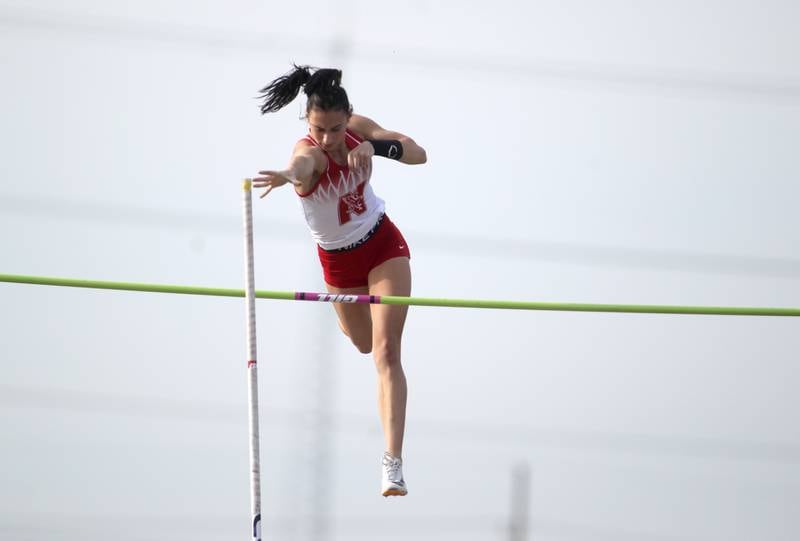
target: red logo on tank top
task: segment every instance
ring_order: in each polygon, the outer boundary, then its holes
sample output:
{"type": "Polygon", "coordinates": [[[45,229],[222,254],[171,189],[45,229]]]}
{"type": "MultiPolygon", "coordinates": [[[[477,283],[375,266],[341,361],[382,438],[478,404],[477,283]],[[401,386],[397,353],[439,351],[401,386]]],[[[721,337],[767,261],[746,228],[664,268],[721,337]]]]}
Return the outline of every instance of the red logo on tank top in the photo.
{"type": "Polygon", "coordinates": [[[357,189],[340,197],[338,206],[339,222],[342,225],[350,221],[352,217],[351,214],[359,215],[363,214],[367,209],[363,194],[366,182],[358,185],[357,189]]]}

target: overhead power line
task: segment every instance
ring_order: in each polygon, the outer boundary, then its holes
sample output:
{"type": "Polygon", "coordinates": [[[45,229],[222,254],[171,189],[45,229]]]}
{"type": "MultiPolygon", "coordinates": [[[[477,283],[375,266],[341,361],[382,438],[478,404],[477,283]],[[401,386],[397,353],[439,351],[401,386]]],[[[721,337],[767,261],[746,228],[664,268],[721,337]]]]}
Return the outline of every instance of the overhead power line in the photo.
{"type": "MultiPolygon", "coordinates": [[[[781,257],[763,257],[732,254],[650,249],[582,243],[481,237],[465,235],[409,231],[407,236],[415,241],[415,246],[435,248],[437,253],[477,258],[510,259],[623,268],[725,275],[742,275],[789,278],[800,278],[800,259],[781,257]]],[[[0,210],[3,214],[109,225],[129,225],[190,231],[194,234],[241,235],[241,217],[202,211],[145,208],[122,204],[80,201],[44,196],[29,196],[0,193],[0,210]]],[[[279,238],[305,243],[309,242],[305,227],[300,223],[256,217],[255,226],[257,237],[279,238]]]]}
{"type": "MultiPolygon", "coordinates": [[[[131,531],[154,540],[174,539],[176,533],[201,535],[211,533],[214,537],[231,531],[233,525],[240,524],[241,516],[232,514],[184,513],[169,515],[158,515],[138,513],[73,514],[36,512],[0,518],[0,534],[7,532],[15,535],[14,539],[35,536],[44,537],[74,533],[80,538],[106,531],[122,523],[131,525],[131,531]]],[[[496,539],[504,534],[506,516],[485,514],[451,515],[431,514],[427,516],[419,515],[404,516],[388,529],[386,517],[370,515],[336,515],[331,522],[330,532],[357,538],[399,538],[413,535],[415,539],[449,539],[470,534],[482,534],[487,539],[496,539]]],[[[580,541],[697,541],[698,537],[665,535],[658,533],[544,518],[531,518],[531,538],[536,539],[538,535],[580,541]]],[[[264,515],[264,532],[297,533],[310,518],[304,515],[276,516],[264,515]]]]}
{"type": "MultiPolygon", "coordinates": [[[[550,428],[546,429],[518,425],[478,423],[471,421],[450,421],[420,418],[414,421],[414,432],[428,437],[494,445],[514,445],[572,450],[586,452],[631,453],[656,456],[674,456],[696,459],[716,459],[793,464],[800,464],[800,445],[793,443],[747,441],[667,435],[550,428]]],[[[123,394],[106,392],[0,384],[0,408],[53,409],[83,413],[233,424],[246,424],[243,406],[231,403],[123,394]]],[[[336,412],[332,417],[333,429],[339,431],[371,432],[378,429],[372,416],[336,412]]],[[[262,406],[270,422],[279,422],[291,427],[296,427],[309,420],[312,412],[298,409],[266,408],[262,406]]]]}
{"type": "MultiPolygon", "coordinates": [[[[713,95],[733,98],[794,102],[800,99],[800,82],[796,80],[776,80],[753,75],[734,74],[695,70],[680,70],[527,59],[483,54],[435,51],[393,47],[390,52],[386,46],[358,43],[357,47],[348,47],[348,57],[353,60],[386,66],[388,58],[394,67],[402,66],[413,69],[434,69],[437,74],[446,73],[461,76],[466,73],[494,74],[512,78],[524,78],[570,84],[585,84],[632,88],[639,92],[669,91],[692,95],[713,95]]],[[[7,8],[0,9],[0,24],[9,27],[103,38],[109,41],[142,41],[177,46],[188,46],[219,51],[232,50],[260,55],[267,51],[273,54],[284,53],[293,57],[303,50],[330,50],[344,46],[340,37],[315,40],[306,36],[281,35],[139,20],[119,16],[76,14],[65,11],[7,8]]]]}

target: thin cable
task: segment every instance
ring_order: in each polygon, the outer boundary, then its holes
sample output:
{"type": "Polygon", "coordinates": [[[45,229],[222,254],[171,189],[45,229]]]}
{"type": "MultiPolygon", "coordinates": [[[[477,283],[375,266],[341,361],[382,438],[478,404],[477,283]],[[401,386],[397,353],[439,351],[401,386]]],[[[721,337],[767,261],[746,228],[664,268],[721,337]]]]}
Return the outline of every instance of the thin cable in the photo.
{"type": "MultiPolygon", "coordinates": [[[[414,422],[414,433],[436,439],[490,445],[508,445],[547,449],[563,449],[591,453],[601,452],[616,454],[631,453],[647,456],[666,456],[705,460],[732,460],[794,465],[800,464],[800,445],[794,443],[753,441],[641,433],[564,429],[420,418],[414,422]]],[[[239,426],[243,424],[240,405],[215,401],[178,399],[155,396],[130,395],[98,391],[49,388],[0,384],[0,408],[43,409],[84,413],[166,420],[214,423],[239,426]]],[[[331,429],[352,433],[372,433],[378,429],[372,416],[352,413],[336,412],[337,421],[331,425],[331,429]]],[[[302,426],[312,412],[308,410],[268,407],[261,406],[271,423],[281,423],[292,429],[302,426]]]]}
{"type": "MultiPolygon", "coordinates": [[[[389,53],[394,67],[403,66],[414,69],[433,69],[437,75],[447,71],[461,76],[465,73],[475,73],[485,77],[491,73],[513,78],[527,78],[564,83],[631,87],[641,91],[661,91],[665,89],[686,94],[707,94],[760,100],[796,102],[800,97],[800,84],[796,81],[767,80],[750,75],[723,74],[696,70],[671,70],[544,60],[514,59],[484,55],[440,52],[405,48],[399,51],[378,45],[361,43],[350,52],[352,59],[384,66],[389,53]]],[[[306,38],[287,35],[254,35],[249,32],[221,30],[213,28],[136,20],[121,17],[80,15],[80,19],[69,12],[51,12],[5,8],[0,11],[0,25],[68,33],[84,38],[89,35],[112,41],[130,40],[208,48],[218,51],[226,49],[253,54],[281,51],[296,55],[299,48],[306,48],[310,51],[327,50],[341,45],[341,38],[312,41],[306,38]]]]}
{"type": "MultiPolygon", "coordinates": [[[[497,258],[622,268],[648,269],[721,275],[740,275],[788,278],[800,278],[800,259],[777,257],[635,248],[609,245],[480,237],[461,235],[412,231],[406,236],[413,237],[419,247],[431,246],[439,253],[453,254],[478,258],[497,258]],[[480,251],[476,253],[475,245],[481,245],[480,251]]],[[[241,235],[240,228],[234,217],[212,212],[163,210],[110,203],[97,203],[42,196],[35,197],[12,194],[0,194],[0,210],[3,214],[40,217],[67,221],[164,228],[219,235],[241,235]]],[[[259,224],[260,236],[290,240],[294,242],[308,242],[308,236],[297,223],[260,217],[253,222],[259,224]]]]}

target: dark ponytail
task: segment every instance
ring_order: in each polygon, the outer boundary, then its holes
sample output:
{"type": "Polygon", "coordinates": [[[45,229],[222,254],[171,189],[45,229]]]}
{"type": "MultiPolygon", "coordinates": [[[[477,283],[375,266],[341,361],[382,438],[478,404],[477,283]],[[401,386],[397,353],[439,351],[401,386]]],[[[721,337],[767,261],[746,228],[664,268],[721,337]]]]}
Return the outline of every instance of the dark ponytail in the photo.
{"type": "Polygon", "coordinates": [[[299,93],[300,88],[308,82],[311,77],[309,66],[300,66],[294,65],[294,70],[289,73],[274,80],[268,85],[260,90],[261,94],[259,98],[264,100],[261,109],[262,115],[271,112],[276,112],[293,101],[299,93]]]}
{"type": "Polygon", "coordinates": [[[341,85],[342,71],[337,69],[320,69],[294,65],[294,70],[287,74],[276,79],[260,90],[261,94],[259,98],[264,100],[261,109],[262,114],[276,112],[293,101],[297,96],[301,87],[308,98],[306,109],[307,114],[313,108],[318,108],[325,111],[340,110],[350,114],[352,109],[345,90],[341,85]]]}

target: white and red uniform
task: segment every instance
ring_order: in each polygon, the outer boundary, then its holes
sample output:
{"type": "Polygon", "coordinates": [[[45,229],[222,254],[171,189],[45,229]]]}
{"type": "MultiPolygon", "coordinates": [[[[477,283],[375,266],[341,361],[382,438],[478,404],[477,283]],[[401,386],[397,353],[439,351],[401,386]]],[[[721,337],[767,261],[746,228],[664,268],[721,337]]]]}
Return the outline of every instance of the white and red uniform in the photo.
{"type": "MultiPolygon", "coordinates": [[[[372,170],[371,162],[367,168],[352,170],[346,165],[339,165],[326,153],[328,164],[326,168],[309,194],[299,194],[309,229],[314,240],[323,250],[335,250],[349,245],[363,238],[377,222],[384,211],[385,205],[384,201],[375,195],[369,182],[372,170]]],[[[364,140],[348,129],[344,137],[348,150],[352,150],[364,140]]],[[[310,135],[302,139],[319,148],[318,143],[310,135]]]]}
{"type": "MultiPolygon", "coordinates": [[[[410,251],[402,234],[384,213],[385,206],[384,201],[375,195],[369,183],[372,170],[371,161],[367,168],[351,171],[347,165],[339,165],[326,152],[327,166],[309,193],[299,195],[309,229],[318,246],[318,253],[326,283],[337,288],[359,288],[367,285],[370,271],[390,259],[398,257],[410,258],[410,251]]],[[[352,150],[364,140],[347,129],[345,139],[348,150],[352,150]]],[[[309,135],[302,139],[319,148],[318,143],[309,135]]]]}

